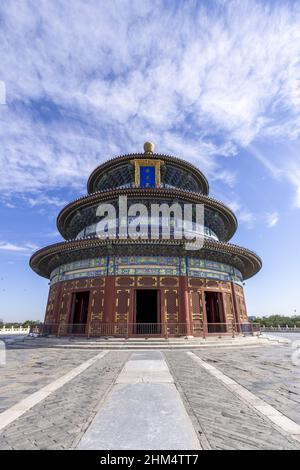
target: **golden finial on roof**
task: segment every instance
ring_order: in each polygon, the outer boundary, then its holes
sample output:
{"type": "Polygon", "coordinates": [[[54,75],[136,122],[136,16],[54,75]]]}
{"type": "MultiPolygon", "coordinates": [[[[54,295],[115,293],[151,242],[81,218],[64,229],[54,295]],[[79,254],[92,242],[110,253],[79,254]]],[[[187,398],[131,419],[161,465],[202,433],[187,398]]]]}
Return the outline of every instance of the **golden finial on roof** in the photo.
{"type": "Polygon", "coordinates": [[[147,153],[153,153],[155,148],[155,145],[153,143],[149,142],[145,142],[144,145],[144,152],[147,153]]]}

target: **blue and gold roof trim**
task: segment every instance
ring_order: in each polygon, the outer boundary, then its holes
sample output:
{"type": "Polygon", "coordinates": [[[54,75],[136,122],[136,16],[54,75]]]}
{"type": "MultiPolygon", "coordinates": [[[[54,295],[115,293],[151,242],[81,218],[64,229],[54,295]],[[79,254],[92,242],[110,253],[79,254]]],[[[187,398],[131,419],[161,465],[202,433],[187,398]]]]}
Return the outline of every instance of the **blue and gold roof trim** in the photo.
{"type": "MultiPolygon", "coordinates": [[[[161,186],[161,167],[164,163],[162,160],[149,158],[143,159],[137,159],[131,160],[131,164],[133,164],[135,168],[135,186],[138,188],[156,188],[161,186]]],[[[154,144],[150,142],[145,142],[144,147],[145,155],[153,155],[154,148],[154,144]]]]}

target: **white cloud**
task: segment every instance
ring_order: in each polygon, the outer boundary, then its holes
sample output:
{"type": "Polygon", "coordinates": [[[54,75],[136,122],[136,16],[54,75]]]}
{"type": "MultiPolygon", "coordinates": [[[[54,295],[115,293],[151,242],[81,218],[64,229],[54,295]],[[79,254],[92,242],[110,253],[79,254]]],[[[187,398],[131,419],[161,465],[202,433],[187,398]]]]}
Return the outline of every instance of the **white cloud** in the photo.
{"type": "Polygon", "coordinates": [[[293,161],[291,161],[286,165],[284,175],[285,173],[285,179],[289,181],[293,186],[295,190],[295,194],[293,203],[294,207],[299,208],[300,208],[300,161],[296,162],[294,159],[293,161]]]}
{"type": "Polygon", "coordinates": [[[6,87],[4,82],[0,80],[0,105],[5,105],[6,103],[6,87]]]}
{"type": "Polygon", "coordinates": [[[237,200],[227,200],[226,203],[236,215],[239,223],[243,224],[247,229],[253,229],[257,223],[262,223],[266,224],[269,228],[273,227],[277,225],[279,221],[279,212],[275,211],[264,213],[254,213],[248,210],[247,208],[243,207],[241,203],[237,200]]]}
{"type": "Polygon", "coordinates": [[[256,215],[251,212],[247,210],[242,210],[238,212],[238,218],[239,222],[243,223],[248,229],[252,229],[254,227],[256,220],[256,215]]]}
{"type": "Polygon", "coordinates": [[[141,150],[143,141],[149,139],[156,141],[158,151],[177,154],[198,164],[209,178],[218,178],[231,187],[235,182],[235,173],[222,167],[222,162],[216,155],[230,156],[236,153],[239,146],[247,146],[259,136],[270,136],[294,138],[300,135],[300,61],[300,5],[295,2],[275,3],[248,1],[211,2],[209,10],[198,2],[183,2],[178,9],[175,2],[145,1],[100,2],[95,0],[66,2],[41,0],[38,9],[33,9],[31,1],[7,2],[0,7],[1,18],[0,47],[3,80],[6,85],[6,105],[0,107],[0,134],[1,142],[0,189],[4,192],[38,192],[67,185],[82,189],[90,171],[101,161],[116,154],[141,150]]]}
{"type": "Polygon", "coordinates": [[[279,219],[279,215],[278,212],[274,212],[266,214],[266,222],[268,227],[271,228],[278,224],[279,219]]]}
{"type": "Polygon", "coordinates": [[[60,238],[61,240],[61,236],[59,232],[57,231],[59,230],[52,230],[50,231],[49,231],[43,234],[44,237],[51,238],[60,238]]]}
{"type": "Polygon", "coordinates": [[[229,200],[225,196],[224,201],[229,208],[234,212],[237,218],[239,223],[243,224],[247,229],[251,229],[254,228],[255,224],[259,218],[258,216],[244,207],[242,205],[238,200],[232,200],[234,199],[229,200]]]}
{"type": "Polygon", "coordinates": [[[4,202],[5,207],[12,209],[16,208],[16,205],[10,202],[4,202]]]}
{"type": "Polygon", "coordinates": [[[19,245],[8,242],[2,241],[0,241],[0,251],[16,252],[20,253],[27,254],[36,250],[39,248],[37,245],[31,243],[27,243],[23,245],[19,245]]]}
{"type": "Polygon", "coordinates": [[[275,211],[264,213],[254,213],[248,210],[247,208],[243,207],[241,203],[237,200],[227,200],[226,203],[236,215],[239,223],[243,224],[247,229],[253,229],[256,224],[262,223],[267,225],[267,227],[271,228],[277,225],[279,221],[279,212],[275,211]]]}
{"type": "Polygon", "coordinates": [[[31,208],[40,205],[52,205],[58,207],[62,207],[67,204],[67,202],[62,200],[57,197],[54,197],[48,196],[44,194],[39,194],[35,197],[30,197],[26,198],[27,202],[31,208]]]}
{"type": "Polygon", "coordinates": [[[265,153],[256,146],[252,145],[249,148],[250,153],[263,164],[270,173],[273,178],[279,182],[281,182],[293,188],[294,192],[294,198],[292,204],[293,207],[300,208],[300,162],[299,160],[300,146],[299,142],[290,141],[282,145],[276,144],[275,150],[271,149],[271,155],[266,151],[265,153]]]}
{"type": "Polygon", "coordinates": [[[241,208],[241,204],[236,200],[230,200],[226,202],[227,206],[235,213],[237,213],[241,208]]]}
{"type": "Polygon", "coordinates": [[[295,204],[296,207],[299,208],[300,208],[300,183],[299,183],[296,191],[295,204]]]}

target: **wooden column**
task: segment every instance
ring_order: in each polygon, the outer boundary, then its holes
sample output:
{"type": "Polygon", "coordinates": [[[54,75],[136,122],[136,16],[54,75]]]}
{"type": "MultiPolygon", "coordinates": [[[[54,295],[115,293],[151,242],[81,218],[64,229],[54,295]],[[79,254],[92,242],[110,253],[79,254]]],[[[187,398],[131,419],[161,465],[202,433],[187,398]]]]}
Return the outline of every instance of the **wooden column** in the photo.
{"type": "Polygon", "coordinates": [[[238,325],[240,323],[239,312],[239,310],[237,304],[236,295],[235,291],[234,284],[233,282],[230,283],[231,287],[231,290],[233,302],[234,314],[235,321],[238,325]]]}
{"type": "Polygon", "coordinates": [[[224,294],[223,292],[219,292],[218,295],[219,308],[220,318],[220,323],[225,323],[227,322],[226,317],[226,308],[224,298],[224,294]]]}
{"type": "Polygon", "coordinates": [[[106,323],[114,323],[115,321],[115,303],[116,299],[115,294],[115,277],[113,276],[108,276],[106,277],[105,288],[104,309],[103,322],[106,323]]]}
{"type": "Polygon", "coordinates": [[[190,308],[189,301],[188,280],[188,276],[180,276],[179,279],[179,311],[181,312],[180,319],[182,319],[186,325],[186,330],[187,336],[192,336],[191,321],[190,308]]]}
{"type": "Polygon", "coordinates": [[[208,332],[208,327],[207,316],[206,307],[205,290],[202,290],[201,294],[202,300],[202,310],[203,328],[203,337],[205,338],[208,332]]]}

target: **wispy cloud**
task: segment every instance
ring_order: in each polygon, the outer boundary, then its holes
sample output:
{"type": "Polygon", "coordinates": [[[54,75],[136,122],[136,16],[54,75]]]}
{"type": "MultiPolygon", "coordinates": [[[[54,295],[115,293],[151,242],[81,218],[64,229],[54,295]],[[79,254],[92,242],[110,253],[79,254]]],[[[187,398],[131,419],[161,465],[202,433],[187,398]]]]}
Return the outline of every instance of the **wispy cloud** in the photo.
{"type": "Polygon", "coordinates": [[[247,210],[242,210],[238,212],[238,220],[242,223],[248,228],[250,229],[254,228],[255,223],[257,219],[256,218],[255,214],[247,210]]]}
{"type": "Polygon", "coordinates": [[[2,191],[41,191],[66,185],[82,189],[88,174],[99,162],[114,154],[140,149],[145,139],[156,141],[158,151],[175,153],[196,163],[211,177],[215,177],[232,186],[235,180],[235,173],[224,169],[217,155],[228,156],[236,154],[239,148],[247,146],[258,137],[295,138],[300,134],[300,61],[300,5],[296,2],[217,1],[205,2],[118,1],[102,2],[94,0],[65,2],[40,0],[38,9],[32,9],[32,1],[6,2],[0,8],[1,21],[0,44],[2,67],[1,79],[6,85],[6,105],[0,106],[0,129],[1,145],[0,186],[2,191]]]}
{"type": "Polygon", "coordinates": [[[10,208],[8,209],[12,209],[16,208],[16,205],[10,202],[4,202],[5,207],[10,208]]]}
{"type": "Polygon", "coordinates": [[[284,146],[278,144],[275,151],[272,151],[271,157],[266,151],[265,153],[256,146],[252,145],[249,147],[250,153],[262,163],[274,179],[289,185],[294,189],[294,198],[292,204],[293,207],[300,208],[300,163],[299,158],[300,148],[300,144],[296,142],[290,141],[289,143],[285,143],[284,146]]]}
{"type": "Polygon", "coordinates": [[[279,216],[278,212],[274,212],[266,214],[266,222],[268,227],[271,228],[275,226],[276,226],[279,221],[279,216]]]}
{"type": "Polygon", "coordinates": [[[226,203],[234,212],[237,216],[239,222],[244,225],[248,229],[253,229],[257,223],[262,223],[270,228],[276,226],[279,221],[279,212],[275,211],[264,213],[256,213],[252,212],[246,208],[237,200],[227,200],[226,203]]]}
{"type": "Polygon", "coordinates": [[[31,243],[27,243],[23,245],[19,245],[8,242],[2,241],[0,241],[0,251],[14,252],[19,253],[27,254],[32,252],[40,248],[36,245],[31,243]]]}
{"type": "Polygon", "coordinates": [[[259,217],[255,214],[244,207],[242,205],[238,200],[229,200],[225,198],[226,203],[237,216],[239,223],[243,224],[247,229],[253,229],[259,217]]]}
{"type": "Polygon", "coordinates": [[[30,207],[45,205],[49,206],[50,205],[57,207],[63,207],[67,202],[57,197],[52,197],[45,194],[38,194],[34,197],[30,197],[26,198],[26,200],[30,207]]]}
{"type": "Polygon", "coordinates": [[[61,238],[61,236],[59,232],[57,231],[59,230],[53,230],[49,231],[43,234],[44,237],[51,238],[61,238]]]}
{"type": "Polygon", "coordinates": [[[6,104],[6,89],[5,84],[1,79],[0,82],[0,105],[2,105],[6,104]]]}

